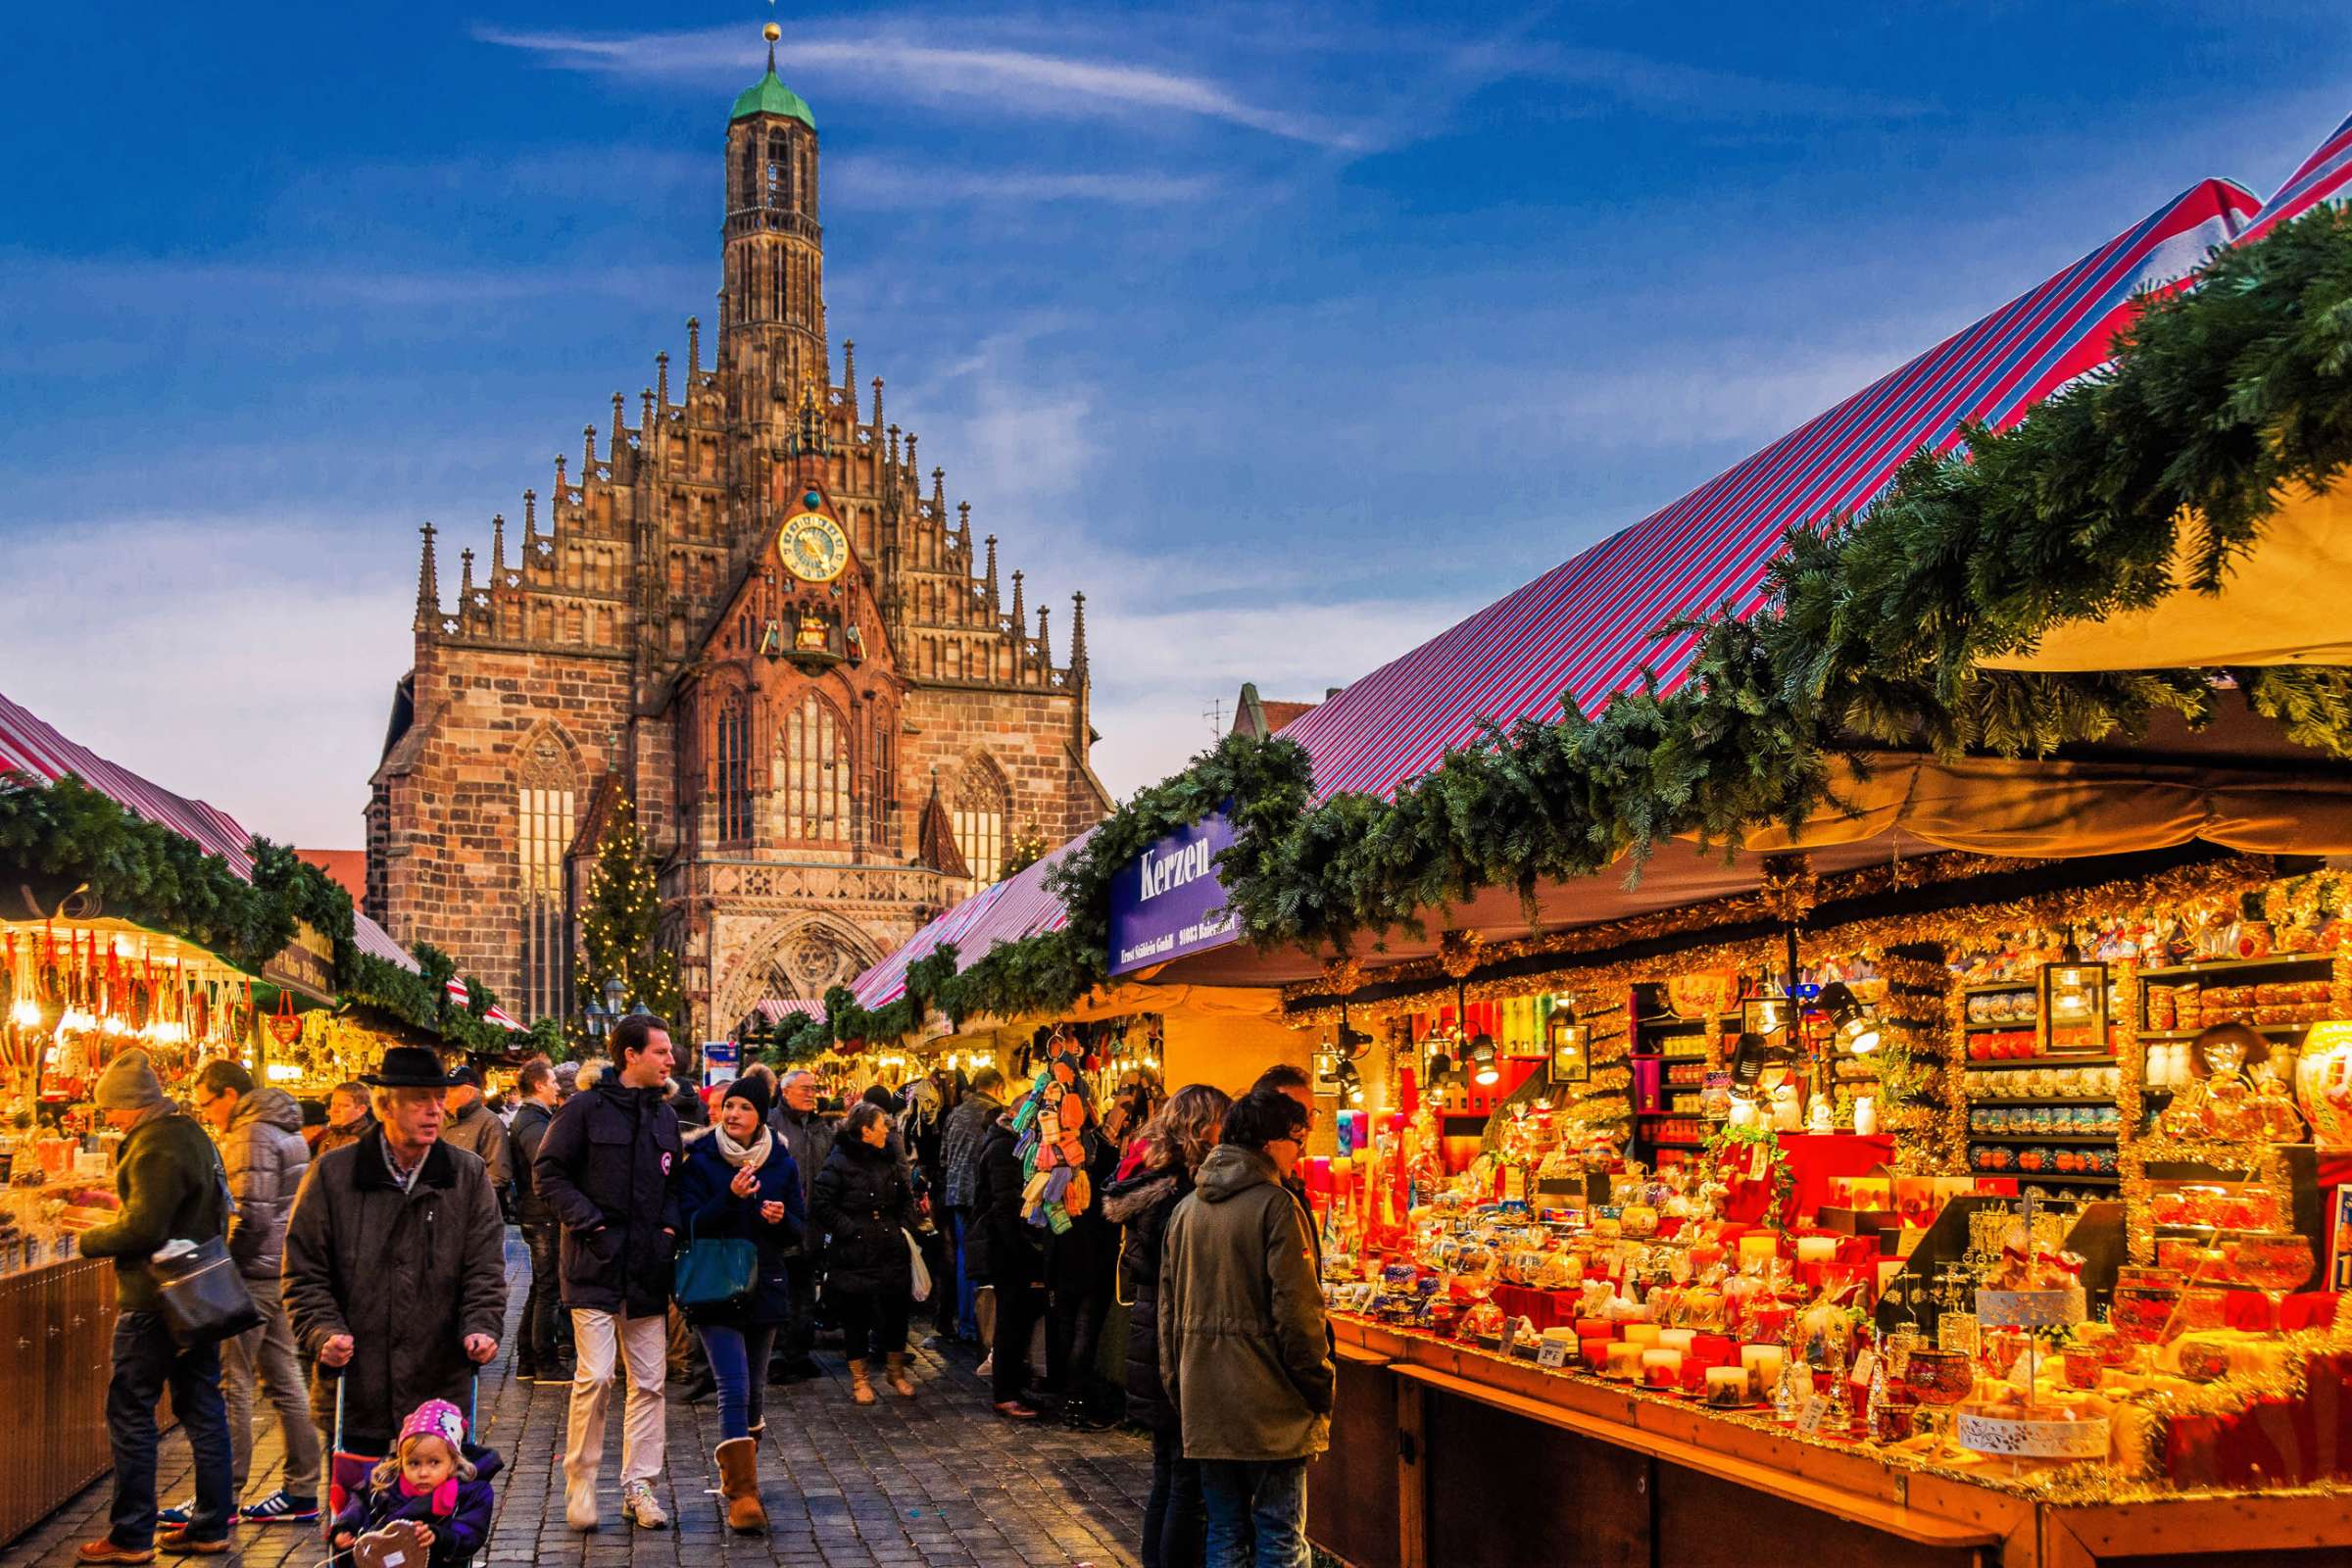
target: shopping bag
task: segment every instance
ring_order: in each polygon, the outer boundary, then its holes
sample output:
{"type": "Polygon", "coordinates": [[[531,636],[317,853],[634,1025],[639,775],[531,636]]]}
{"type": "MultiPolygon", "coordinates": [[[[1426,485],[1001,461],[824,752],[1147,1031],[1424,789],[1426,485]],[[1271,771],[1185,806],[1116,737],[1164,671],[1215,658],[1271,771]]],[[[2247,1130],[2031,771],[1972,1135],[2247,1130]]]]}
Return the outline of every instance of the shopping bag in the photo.
{"type": "Polygon", "coordinates": [[[200,1243],[172,1242],[150,1256],[149,1268],[158,1286],[158,1311],[174,1341],[183,1348],[226,1340],[261,1324],[264,1320],[220,1238],[214,1237],[200,1243]]]}
{"type": "Polygon", "coordinates": [[[902,1234],[909,1250],[910,1268],[912,1283],[911,1299],[918,1303],[927,1300],[932,1288],[932,1280],[922,1256],[920,1248],[910,1233],[902,1228],[902,1234]]]}
{"type": "Polygon", "coordinates": [[[701,1241],[694,1238],[690,1229],[689,1243],[673,1264],[673,1297],[681,1309],[724,1307],[738,1302],[752,1292],[758,1280],[759,1260],[755,1244],[739,1237],[701,1241]]]}

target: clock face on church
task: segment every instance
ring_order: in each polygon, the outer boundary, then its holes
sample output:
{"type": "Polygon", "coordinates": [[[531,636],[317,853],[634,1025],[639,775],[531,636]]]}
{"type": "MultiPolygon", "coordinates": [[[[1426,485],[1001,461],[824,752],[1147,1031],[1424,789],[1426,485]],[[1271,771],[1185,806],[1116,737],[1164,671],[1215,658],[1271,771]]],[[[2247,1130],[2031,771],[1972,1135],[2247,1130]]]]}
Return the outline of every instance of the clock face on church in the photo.
{"type": "Polygon", "coordinates": [[[787,518],[780,529],[778,547],[784,565],[796,576],[808,582],[827,582],[840,575],[849,562],[849,543],[841,527],[829,517],[814,512],[802,512],[787,518]]]}

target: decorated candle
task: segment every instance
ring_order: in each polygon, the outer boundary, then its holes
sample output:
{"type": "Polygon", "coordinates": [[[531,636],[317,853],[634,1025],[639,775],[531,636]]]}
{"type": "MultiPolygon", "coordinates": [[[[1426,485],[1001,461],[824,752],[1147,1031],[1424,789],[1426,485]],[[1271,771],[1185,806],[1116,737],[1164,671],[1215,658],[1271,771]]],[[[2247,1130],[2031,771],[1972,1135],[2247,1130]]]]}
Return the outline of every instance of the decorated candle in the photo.
{"type": "Polygon", "coordinates": [[[1657,1331],[1657,1344],[1660,1348],[1672,1349],[1680,1353],[1689,1353],[1697,1333],[1691,1328],[1666,1327],[1657,1331]]]}
{"type": "Polygon", "coordinates": [[[1656,1347],[1660,1342],[1661,1328],[1653,1323],[1642,1322],[1626,1322],[1620,1325],[1621,1336],[1625,1343],[1646,1348],[1656,1347]]]}
{"type": "Polygon", "coordinates": [[[1609,1344],[1606,1350],[1605,1376],[1630,1381],[1639,1381],[1642,1375],[1642,1359],[1645,1347],[1635,1343],[1618,1342],[1609,1344]]]}
{"type": "Polygon", "coordinates": [[[1785,1348],[1778,1345],[1751,1344],[1740,1347],[1741,1364],[1748,1376],[1752,1393],[1758,1397],[1768,1397],[1781,1373],[1785,1358],[1785,1348]]]}
{"type": "Polygon", "coordinates": [[[1683,1357],[1681,1350],[1658,1348],[1644,1349],[1641,1358],[1643,1384],[1652,1387],[1672,1387],[1681,1381],[1683,1357]]]}
{"type": "Polygon", "coordinates": [[[1768,1233],[1746,1235],[1740,1238],[1739,1253],[1741,1266],[1755,1265],[1760,1266],[1768,1265],[1778,1254],[1778,1241],[1776,1236],[1768,1233]]]}
{"type": "Polygon", "coordinates": [[[1608,1360],[1608,1353],[1616,1342],[1605,1339],[1588,1338],[1580,1340],[1578,1353],[1580,1364],[1597,1370],[1605,1368],[1608,1360]]]}
{"type": "Polygon", "coordinates": [[[1353,1113],[1344,1109],[1338,1112],[1335,1121],[1336,1150],[1342,1163],[1352,1153],[1354,1147],[1353,1113]]]}
{"type": "Polygon", "coordinates": [[[1830,1236],[1799,1236],[1795,1243],[1798,1262],[1807,1263],[1827,1263],[1835,1260],[1838,1247],[1838,1238],[1830,1236]]]}
{"type": "Polygon", "coordinates": [[[1738,1405],[1747,1402],[1749,1397],[1748,1373],[1740,1367],[1718,1366],[1705,1368],[1704,1391],[1706,1402],[1712,1405],[1738,1405]]]}

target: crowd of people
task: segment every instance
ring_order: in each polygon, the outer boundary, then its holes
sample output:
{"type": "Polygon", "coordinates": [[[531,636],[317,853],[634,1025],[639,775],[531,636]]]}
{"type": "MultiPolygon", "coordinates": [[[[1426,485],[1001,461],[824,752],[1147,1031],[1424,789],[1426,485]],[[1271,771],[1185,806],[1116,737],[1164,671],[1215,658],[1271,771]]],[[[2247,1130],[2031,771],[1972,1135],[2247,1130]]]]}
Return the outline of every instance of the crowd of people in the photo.
{"type": "Polygon", "coordinates": [[[501,1459],[470,1426],[478,1373],[500,1355],[510,1314],[505,1227],[516,1225],[530,1260],[511,1358],[515,1378],[570,1391],[562,1467],[566,1524],[587,1532],[605,1522],[606,1418],[616,1379],[623,1385],[616,1511],[638,1530],[669,1524],[654,1485],[667,1470],[665,1394],[716,1398],[720,1440],[711,1457],[728,1527],[748,1535],[767,1528],[758,1470],[770,1388],[815,1377],[819,1331],[839,1331],[854,1404],[917,1397],[907,1340],[919,1310],[937,1338],[975,1344],[997,1416],[1093,1429],[1127,1420],[1151,1434],[1153,1481],[1139,1531],[1146,1568],[1303,1564],[1304,1465],[1326,1446],[1333,1377],[1321,1303],[1317,1232],[1293,1167],[1317,1113],[1304,1072],[1277,1066],[1238,1101],[1203,1083],[1165,1096],[1140,1071],[1097,1098],[1074,1074],[1054,1115],[1060,1163],[1050,1223],[1034,1159],[1036,1108],[992,1066],[870,1088],[842,1113],[824,1105],[814,1073],[754,1065],[705,1098],[685,1088],[662,1021],[639,1013],[616,1024],[604,1061],[524,1064],[503,1104],[486,1100],[476,1071],[407,1046],[311,1110],[225,1059],[200,1068],[183,1111],[137,1050],[119,1054],[96,1085],[97,1104],[119,1130],[120,1217],[82,1237],[84,1252],[115,1259],[120,1305],[108,1413],[116,1468],[108,1533],[80,1547],[81,1561],[128,1563],[228,1550],[234,1525],[312,1524],[345,1559],[369,1533],[393,1532],[436,1568],[466,1563],[484,1543],[501,1459]],[[167,1258],[182,1243],[219,1250],[253,1304],[225,1340],[188,1332],[173,1314],[167,1258]],[[193,1496],[158,1507],[155,1408],[167,1388],[194,1457],[193,1496]],[[277,1489],[245,1504],[258,1398],[282,1428],[285,1466],[277,1489]],[[1124,1354],[1106,1342],[1124,1307],[1124,1354]]]}

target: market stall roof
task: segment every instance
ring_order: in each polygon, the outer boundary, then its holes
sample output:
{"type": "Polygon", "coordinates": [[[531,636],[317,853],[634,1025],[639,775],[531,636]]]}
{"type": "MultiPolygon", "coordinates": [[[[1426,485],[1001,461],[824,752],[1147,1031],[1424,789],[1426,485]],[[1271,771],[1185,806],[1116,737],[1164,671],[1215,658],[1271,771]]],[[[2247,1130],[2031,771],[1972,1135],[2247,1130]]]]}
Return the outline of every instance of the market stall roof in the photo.
{"type": "Polygon", "coordinates": [[[2287,177],[2238,237],[2238,243],[2252,242],[2268,233],[2272,228],[2323,203],[2343,200],[2352,184],[2352,116],[2340,122],[2287,177]]]}
{"type": "Polygon", "coordinates": [[[1019,872],[994,884],[938,916],[898,949],[854,981],[851,988],[861,1008],[880,1008],[904,996],[906,968],[948,943],[956,947],[958,972],[970,967],[997,945],[1062,928],[1068,918],[1059,899],[1045,886],[1048,871],[1091,838],[1091,828],[1019,872]]]}
{"type": "Polygon", "coordinates": [[[1353,684],[1283,730],[1310,753],[1319,796],[1357,791],[1386,796],[1480,736],[1482,723],[1557,716],[1563,694],[1589,714],[1642,681],[1645,667],[1669,690],[1686,674],[1696,634],[1654,640],[1652,630],[1675,617],[1755,612],[1786,530],[1865,507],[1920,448],[1951,451],[1970,420],[2007,426],[2062,383],[2102,363],[2136,291],[2181,278],[2258,209],[2256,199],[2233,183],[2206,179],[2041,283],[1657,513],[1628,527],[1353,684]]]}
{"type": "MultiPolygon", "coordinates": [[[[253,836],[225,812],[207,803],[178,795],[73,741],[28,710],[0,694],[0,771],[13,770],[46,782],[72,774],[135,814],[182,836],[221,858],[238,876],[251,881],[254,867],[246,847],[253,836]]],[[[360,950],[414,972],[419,968],[416,960],[373,920],[355,909],[355,941],[360,950]]]]}
{"type": "Polygon", "coordinates": [[[773,1025],[788,1016],[824,1017],[825,1011],[822,1002],[804,999],[781,999],[767,998],[755,1003],[753,1011],[768,1023],[773,1025]]]}

